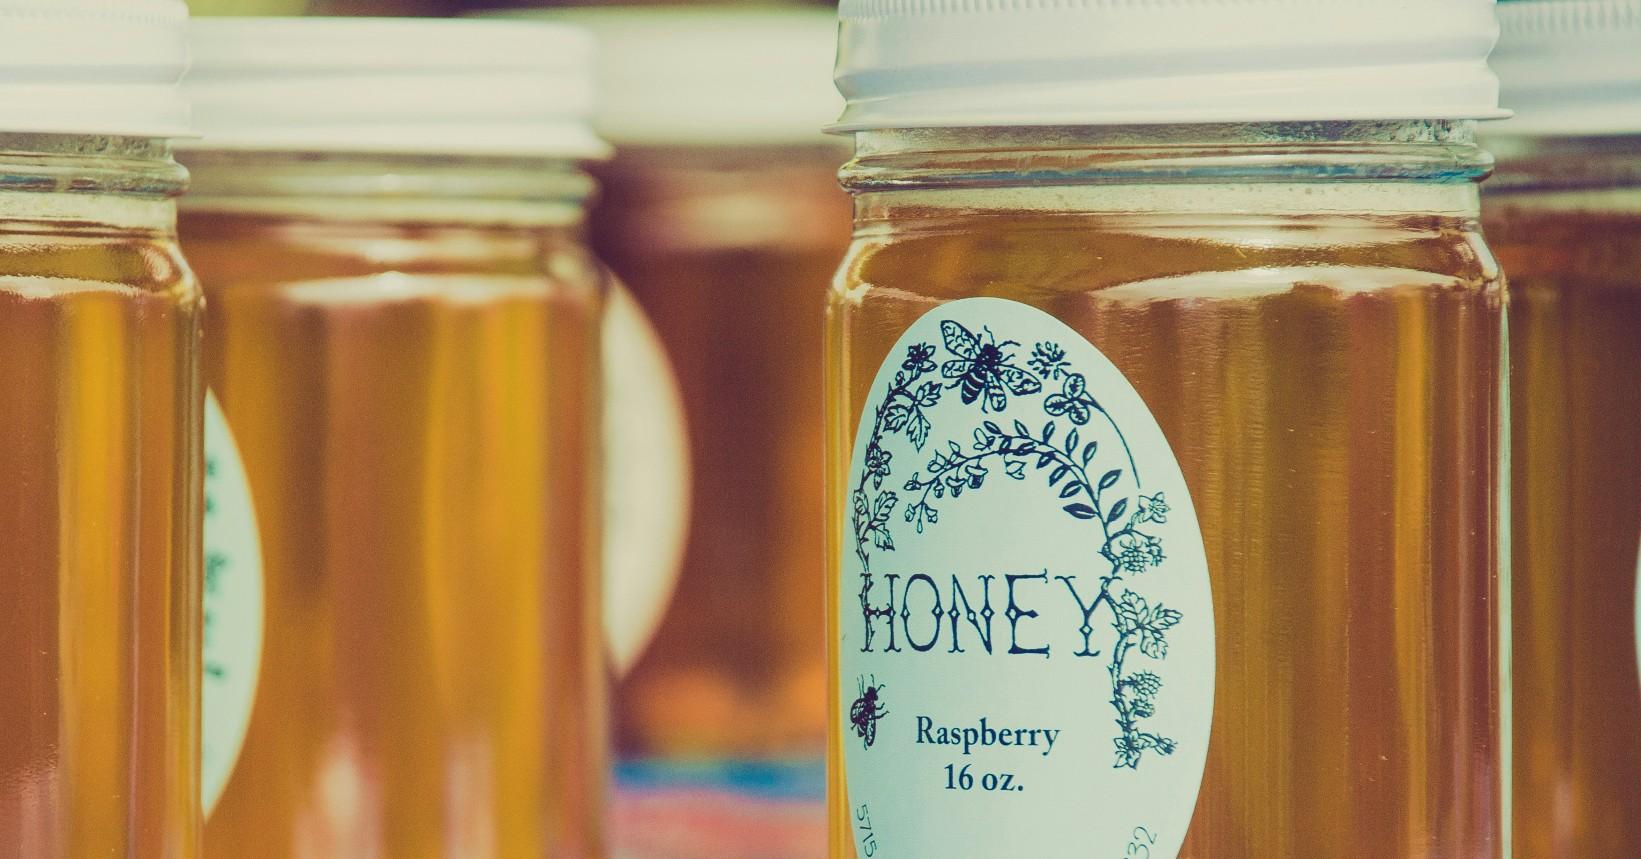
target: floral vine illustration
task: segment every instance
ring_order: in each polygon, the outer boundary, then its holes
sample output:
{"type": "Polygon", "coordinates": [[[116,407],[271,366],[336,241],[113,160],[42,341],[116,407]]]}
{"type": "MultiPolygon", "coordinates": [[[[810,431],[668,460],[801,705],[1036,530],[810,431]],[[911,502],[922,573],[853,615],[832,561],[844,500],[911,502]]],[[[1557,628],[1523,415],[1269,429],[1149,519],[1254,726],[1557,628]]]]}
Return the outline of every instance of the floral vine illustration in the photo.
{"type": "Polygon", "coordinates": [[[974,332],[948,319],[939,326],[948,358],[937,365],[935,346],[913,343],[876,409],[860,476],[852,494],[855,548],[862,565],[861,608],[870,614],[871,554],[896,549],[890,523],[897,508],[918,535],[939,522],[940,504],[983,489],[998,467],[1007,478],[1024,482],[1039,474],[1065,514],[1099,529],[1100,555],[1109,566],[1088,615],[1106,612],[1116,635],[1106,666],[1119,735],[1114,738],[1116,768],[1138,769],[1147,751],[1166,756],[1174,752],[1177,741],[1144,729],[1141,721],[1154,715],[1163,679],[1150,670],[1133,670],[1130,661],[1134,650],[1153,661],[1167,658],[1166,632],[1184,619],[1181,612],[1147,600],[1129,582],[1161,566],[1165,558],[1161,539],[1141,529],[1145,524],[1166,524],[1169,510],[1164,493],[1124,495],[1116,489],[1126,469],[1136,486],[1140,482],[1131,449],[1116,422],[1088,390],[1087,377],[1074,368],[1060,344],[1037,342],[1024,368],[1015,364],[1016,340],[998,341],[989,329],[974,332]],[[896,489],[883,487],[895,470],[884,441],[902,435],[921,454],[934,427],[926,412],[949,390],[956,390],[965,405],[979,403],[982,416],[1007,410],[1010,398],[1037,403],[1048,420],[1036,431],[1017,418],[1006,424],[983,416],[967,447],[954,439],[935,447],[923,470],[916,471],[896,489]],[[1100,469],[1101,445],[1088,426],[1098,414],[1109,424],[1123,453],[1117,467],[1100,469]],[[1059,382],[1059,391],[1041,397],[1046,382],[1059,382]]]}

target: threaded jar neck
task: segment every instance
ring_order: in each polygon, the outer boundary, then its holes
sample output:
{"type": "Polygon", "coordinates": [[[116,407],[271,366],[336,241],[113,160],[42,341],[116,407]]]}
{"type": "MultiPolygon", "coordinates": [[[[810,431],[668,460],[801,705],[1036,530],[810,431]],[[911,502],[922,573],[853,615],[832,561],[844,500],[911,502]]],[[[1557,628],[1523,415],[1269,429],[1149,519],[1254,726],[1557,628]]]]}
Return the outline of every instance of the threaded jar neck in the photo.
{"type": "Polygon", "coordinates": [[[842,185],[853,193],[907,189],[1029,187],[1036,186],[1225,183],[1400,182],[1477,183],[1490,173],[1493,159],[1476,144],[1474,121],[1407,121],[1081,127],[1034,127],[888,130],[856,133],[856,157],[841,170],[842,185]]]}
{"type": "Polygon", "coordinates": [[[391,222],[557,226],[579,224],[594,184],[571,159],[526,157],[448,157],[417,155],[191,150],[181,155],[193,178],[192,190],[182,203],[185,210],[391,222]]]}

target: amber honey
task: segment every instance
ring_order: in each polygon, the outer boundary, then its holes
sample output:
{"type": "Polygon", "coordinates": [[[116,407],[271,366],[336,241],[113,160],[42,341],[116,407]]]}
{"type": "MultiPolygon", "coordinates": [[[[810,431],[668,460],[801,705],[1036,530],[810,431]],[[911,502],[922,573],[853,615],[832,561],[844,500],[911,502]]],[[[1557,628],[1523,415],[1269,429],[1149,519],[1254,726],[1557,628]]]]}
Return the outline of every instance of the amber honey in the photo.
{"type": "MultiPolygon", "coordinates": [[[[152,195],[0,193],[0,494],[0,766],[0,854],[41,859],[122,855],[189,859],[198,849],[200,388],[197,356],[202,299],[177,247],[164,188],[177,189],[179,174],[154,144],[114,141],[121,155],[154,161],[125,163],[136,183],[153,186],[152,195]]],[[[100,186],[110,166],[70,139],[19,141],[7,135],[6,171],[15,181],[37,170],[69,170],[100,186]],[[19,146],[34,154],[22,166],[19,146]]]]}
{"type": "MultiPolygon", "coordinates": [[[[1103,352],[1145,401],[1177,459],[1201,528],[1212,592],[1215,661],[1211,729],[1200,786],[1178,856],[1202,859],[1234,857],[1501,856],[1503,851],[1499,618],[1502,280],[1476,224],[1474,188],[1412,184],[1334,188],[1304,184],[986,188],[941,185],[943,176],[996,177],[1005,186],[1028,164],[1060,176],[1099,175],[1098,154],[1046,150],[990,153],[981,138],[956,136],[952,156],[869,151],[844,172],[857,191],[856,234],[828,302],[829,592],[838,593],[839,559],[848,554],[848,468],[857,423],[877,402],[872,379],[902,331],[931,309],[976,296],[1007,299],[1049,313],[1103,352]]],[[[845,747],[859,748],[867,734],[852,705],[858,681],[845,676],[832,688],[832,857],[866,856],[878,848],[847,792],[845,747]]],[[[832,623],[833,660],[839,660],[837,632],[861,623],[850,597],[832,623]]],[[[1103,155],[1131,166],[1164,152],[1112,151],[1103,155]]],[[[913,539],[896,515],[897,541],[913,539]]],[[[886,697],[888,715],[909,704],[886,697]]]]}
{"type": "Polygon", "coordinates": [[[211,306],[205,334],[205,378],[239,451],[255,523],[225,534],[206,637],[207,678],[204,854],[209,857],[390,857],[408,859],[601,859],[606,743],[599,573],[601,323],[606,282],[582,241],[583,208],[591,185],[575,164],[606,149],[587,127],[590,38],[566,27],[423,19],[217,19],[195,22],[189,88],[204,135],[184,157],[195,183],[180,223],[211,306]]]}
{"type": "Polygon", "coordinates": [[[1641,389],[1635,362],[1641,355],[1641,164],[1636,107],[1641,101],[1641,66],[1635,65],[1641,6],[1631,0],[1573,3],[1540,0],[1500,5],[1501,40],[1491,60],[1515,116],[1483,141],[1498,157],[1498,171],[1484,190],[1485,227],[1509,279],[1511,380],[1513,724],[1514,848],[1523,857],[1630,856],[1641,850],[1641,668],[1641,597],[1637,555],[1641,548],[1641,389]]]}
{"type": "Polygon", "coordinates": [[[627,756],[681,759],[811,758],[820,756],[825,737],[823,614],[816,583],[823,561],[821,458],[822,401],[819,397],[823,295],[848,238],[848,201],[836,188],[837,147],[821,144],[762,147],[744,153],[710,147],[635,147],[599,171],[604,194],[592,221],[594,247],[632,291],[657,329],[681,391],[688,439],[692,504],[676,591],[648,647],[618,684],[615,718],[619,750],[627,756]],[[751,433],[767,442],[725,443],[751,433]]]}
{"type": "Polygon", "coordinates": [[[222,212],[207,203],[190,209],[181,226],[214,308],[206,339],[206,376],[238,438],[262,532],[266,582],[266,634],[256,703],[235,773],[206,827],[207,856],[582,857],[599,855],[602,676],[595,575],[597,324],[603,286],[569,228],[456,219],[446,223],[222,212]]]}
{"type": "Polygon", "coordinates": [[[1632,190],[1577,192],[1507,188],[1489,196],[1488,233],[1509,276],[1511,290],[1513,638],[1515,846],[1519,856],[1627,856],[1641,845],[1641,794],[1634,788],[1641,769],[1641,681],[1638,677],[1636,627],[1637,552],[1641,542],[1641,379],[1635,371],[1641,356],[1641,198],[1632,190]]]}

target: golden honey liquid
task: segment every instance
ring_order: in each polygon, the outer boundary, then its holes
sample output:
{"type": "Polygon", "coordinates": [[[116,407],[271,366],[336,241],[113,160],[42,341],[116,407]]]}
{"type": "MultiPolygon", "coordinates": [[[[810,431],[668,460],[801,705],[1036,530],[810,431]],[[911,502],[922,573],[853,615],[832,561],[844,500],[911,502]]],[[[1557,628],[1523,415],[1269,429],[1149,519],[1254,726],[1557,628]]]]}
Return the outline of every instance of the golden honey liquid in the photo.
{"type": "Polygon", "coordinates": [[[1513,493],[1514,843],[1522,857],[1615,857],[1641,854],[1641,680],[1638,676],[1636,629],[1637,552],[1641,545],[1641,195],[1633,191],[1608,194],[1609,208],[1597,198],[1569,206],[1552,194],[1488,194],[1488,234],[1511,281],[1513,493]]]}
{"type": "Polygon", "coordinates": [[[595,575],[597,328],[602,285],[566,230],[533,227],[432,225],[204,211],[187,213],[181,229],[212,303],[206,341],[206,379],[224,408],[244,461],[263,542],[266,616],[259,684],[243,751],[204,835],[209,857],[389,857],[393,859],[602,856],[598,827],[603,787],[602,665],[595,575]]]}
{"type": "MultiPolygon", "coordinates": [[[[975,296],[999,297],[1041,308],[1077,330],[1124,372],[1160,424],[1188,483],[1208,555],[1216,639],[1215,699],[1207,764],[1181,856],[1196,859],[1488,857],[1501,856],[1499,665],[1497,636],[1499,405],[1503,295],[1498,270],[1465,208],[1474,206],[1474,188],[1422,188],[1411,183],[1357,191],[1313,185],[1046,188],[1039,192],[884,193],[860,198],[855,240],[830,299],[828,335],[829,600],[836,600],[845,479],[853,438],[875,374],[903,330],[941,302],[975,296]],[[1433,196],[1432,215],[1397,214],[1412,200],[1433,196]]],[[[847,731],[835,677],[831,692],[831,856],[854,859],[841,744],[847,731]]],[[[837,665],[835,617],[829,639],[837,665]]]]}
{"type": "MultiPolygon", "coordinates": [[[[202,298],[165,225],[148,230],[98,226],[95,202],[69,219],[34,219],[18,213],[43,194],[13,193],[0,198],[0,401],[0,856],[45,859],[118,856],[192,859],[198,849],[199,568],[202,392],[197,361],[202,298]]],[[[140,201],[131,206],[164,207],[168,202],[140,201]]],[[[126,201],[108,200],[117,213],[126,201]]]]}
{"type": "Polygon", "coordinates": [[[823,295],[849,238],[849,203],[836,187],[836,167],[847,154],[821,145],[726,153],[663,148],[627,150],[600,174],[605,193],[593,215],[594,246],[637,298],[660,334],[681,388],[690,445],[692,496],[684,560],[672,602],[647,650],[617,688],[617,747],[623,754],[697,758],[820,757],[825,740],[824,614],[817,587],[823,565],[822,420],[821,382],[823,295]]]}

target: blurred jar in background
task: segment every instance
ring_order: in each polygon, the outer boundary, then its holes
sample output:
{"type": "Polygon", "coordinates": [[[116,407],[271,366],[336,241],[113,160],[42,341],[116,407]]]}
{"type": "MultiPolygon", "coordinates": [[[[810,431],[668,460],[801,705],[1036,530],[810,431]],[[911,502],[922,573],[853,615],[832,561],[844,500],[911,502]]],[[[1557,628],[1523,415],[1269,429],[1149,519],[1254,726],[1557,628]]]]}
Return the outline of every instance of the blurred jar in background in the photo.
{"type": "Polygon", "coordinates": [[[1510,282],[1513,459],[1514,839],[1518,856],[1543,857],[1641,856],[1641,678],[1638,674],[1641,616],[1637,598],[1637,556],[1641,538],[1641,69],[1641,1],[1535,2],[1500,4],[1503,36],[1493,62],[1502,80],[1505,106],[1518,112],[1485,142],[1498,156],[1498,173],[1484,188],[1486,231],[1510,282]]]}
{"type": "MultiPolygon", "coordinates": [[[[597,388],[603,277],[581,240],[582,206],[591,185],[575,161],[604,151],[583,120],[590,103],[590,40],[570,28],[523,23],[331,19],[198,21],[191,88],[204,137],[184,158],[196,181],[180,227],[210,299],[205,376],[238,440],[258,518],[265,574],[259,671],[248,712],[206,709],[206,855],[216,857],[599,857],[605,754],[597,576],[597,388]]],[[[208,629],[206,659],[235,650],[242,626],[208,629]]]]}
{"type": "MultiPolygon", "coordinates": [[[[628,758],[709,759],[820,759],[825,738],[823,620],[816,577],[822,562],[820,467],[820,302],[849,232],[849,200],[836,189],[835,173],[848,150],[819,131],[840,107],[829,77],[836,20],[824,10],[616,9],[574,11],[567,19],[591,29],[600,40],[600,129],[617,147],[617,157],[595,169],[603,191],[591,219],[593,244],[652,320],[678,378],[686,415],[692,486],[687,535],[674,596],[641,652],[649,631],[621,604],[610,605],[614,656],[622,669],[615,714],[619,753],[628,758]]],[[[645,537],[616,521],[609,532],[609,562],[618,566],[645,537]]],[[[611,571],[612,583],[637,574],[665,574],[658,556],[611,571]]],[[[615,503],[642,484],[617,481],[610,492],[615,503]]]]}
{"type": "Polygon", "coordinates": [[[551,14],[591,29],[600,42],[600,131],[617,146],[616,158],[594,169],[602,190],[591,220],[593,246],[628,287],[666,352],[654,359],[643,324],[615,310],[607,333],[610,374],[607,617],[618,680],[614,721],[624,789],[618,836],[637,854],[770,857],[818,851],[819,816],[825,735],[823,622],[820,368],[823,295],[849,236],[850,205],[834,179],[848,148],[819,130],[842,106],[829,79],[836,19],[825,9],[560,9],[551,14]],[[667,452],[673,398],[684,403],[688,495],[678,492],[677,463],[667,452]],[[668,391],[656,376],[622,370],[627,363],[670,364],[679,390],[668,391]],[[723,843],[703,841],[703,832],[720,833],[723,843]],[[672,509],[657,496],[681,498],[672,509]]]}
{"type": "Polygon", "coordinates": [[[186,64],[186,10],[178,0],[132,0],[116,15],[103,5],[45,0],[0,0],[0,309],[0,856],[33,859],[116,856],[192,859],[198,853],[199,636],[202,398],[198,361],[202,298],[176,244],[174,199],[186,185],[166,138],[188,132],[188,110],[176,86],[186,64]]]}

